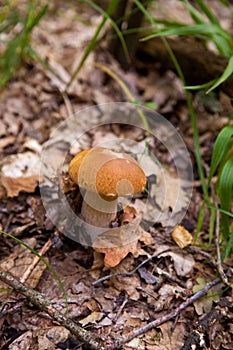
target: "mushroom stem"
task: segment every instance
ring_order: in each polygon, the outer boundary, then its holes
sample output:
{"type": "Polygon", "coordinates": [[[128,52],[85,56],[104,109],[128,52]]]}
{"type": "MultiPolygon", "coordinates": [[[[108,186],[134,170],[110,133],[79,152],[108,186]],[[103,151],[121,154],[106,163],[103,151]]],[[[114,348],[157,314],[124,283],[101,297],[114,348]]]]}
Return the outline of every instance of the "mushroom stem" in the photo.
{"type": "Polygon", "coordinates": [[[117,200],[115,199],[111,201],[107,201],[100,197],[101,196],[97,193],[87,191],[84,197],[81,212],[81,214],[85,222],[91,225],[99,227],[110,227],[110,223],[115,219],[117,211],[117,200]]]}

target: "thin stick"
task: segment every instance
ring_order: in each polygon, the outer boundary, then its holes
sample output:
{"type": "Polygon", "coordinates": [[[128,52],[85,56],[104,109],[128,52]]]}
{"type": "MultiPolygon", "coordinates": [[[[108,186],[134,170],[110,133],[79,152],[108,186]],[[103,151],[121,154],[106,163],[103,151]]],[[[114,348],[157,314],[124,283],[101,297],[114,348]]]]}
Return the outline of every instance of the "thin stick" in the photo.
{"type": "Polygon", "coordinates": [[[93,283],[94,287],[95,286],[101,283],[114,277],[121,276],[131,276],[139,269],[148,262],[153,259],[164,253],[171,251],[178,250],[180,250],[180,248],[169,248],[155,254],[149,257],[141,263],[133,270],[129,272],[121,272],[115,273],[105,276],[94,282],[93,283]]]}
{"type": "MultiPolygon", "coordinates": [[[[222,278],[218,278],[213,281],[207,284],[205,287],[189,298],[173,311],[170,313],[166,315],[162,316],[155,320],[151,322],[145,326],[131,332],[126,335],[121,342],[123,344],[128,342],[134,338],[141,335],[154,328],[166,322],[175,317],[182,311],[190,305],[208,293],[209,290],[216,285],[222,282],[222,278]]],[[[232,274],[231,270],[227,274],[232,274]]]]}
{"type": "Polygon", "coordinates": [[[7,284],[13,288],[19,293],[24,295],[30,302],[41,310],[45,312],[49,315],[60,324],[66,328],[77,337],[78,340],[88,345],[90,349],[95,350],[105,350],[105,348],[98,342],[93,339],[94,335],[81,327],[75,323],[75,322],[68,318],[51,305],[51,303],[46,299],[44,295],[43,295],[31,288],[25,285],[19,281],[17,279],[7,272],[0,270],[0,280],[7,284]]]}
{"type": "MultiPolygon", "coordinates": [[[[40,261],[41,261],[39,257],[38,256],[34,256],[33,262],[32,262],[24,273],[22,277],[20,279],[21,283],[24,283],[28,278],[36,266],[39,262],[40,261]]],[[[38,254],[41,256],[42,256],[49,250],[52,245],[52,241],[50,238],[41,249],[38,254]]]]}
{"type": "Polygon", "coordinates": [[[223,269],[222,262],[221,264],[221,260],[220,243],[219,245],[220,239],[220,212],[217,207],[216,210],[216,230],[215,228],[216,237],[215,241],[216,245],[217,259],[217,265],[218,271],[222,280],[225,284],[229,285],[229,282],[223,269]]]}
{"type": "MultiPolygon", "coordinates": [[[[217,260],[216,265],[221,278],[222,278],[222,280],[225,284],[229,285],[229,282],[225,274],[223,269],[221,260],[220,243],[220,212],[218,209],[218,203],[216,198],[214,186],[212,181],[211,183],[211,192],[213,199],[214,204],[216,211],[216,216],[215,235],[216,235],[215,239],[217,256],[217,260]]],[[[208,170],[209,172],[209,168],[207,168],[208,170]]]]}

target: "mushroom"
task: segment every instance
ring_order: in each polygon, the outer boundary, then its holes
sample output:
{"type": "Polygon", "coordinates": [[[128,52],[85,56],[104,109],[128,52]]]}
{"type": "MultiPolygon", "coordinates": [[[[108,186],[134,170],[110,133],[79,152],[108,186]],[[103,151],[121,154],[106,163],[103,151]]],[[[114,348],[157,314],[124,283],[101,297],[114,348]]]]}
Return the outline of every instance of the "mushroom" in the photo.
{"type": "Polygon", "coordinates": [[[72,180],[78,185],[83,196],[83,202],[81,210],[81,215],[85,222],[91,225],[99,227],[110,227],[110,223],[115,219],[117,211],[117,197],[129,197],[136,193],[140,193],[144,188],[146,184],[146,177],[143,170],[135,159],[126,153],[119,153],[106,148],[97,147],[85,150],[75,156],[71,161],[69,167],[69,174],[72,180]]]}

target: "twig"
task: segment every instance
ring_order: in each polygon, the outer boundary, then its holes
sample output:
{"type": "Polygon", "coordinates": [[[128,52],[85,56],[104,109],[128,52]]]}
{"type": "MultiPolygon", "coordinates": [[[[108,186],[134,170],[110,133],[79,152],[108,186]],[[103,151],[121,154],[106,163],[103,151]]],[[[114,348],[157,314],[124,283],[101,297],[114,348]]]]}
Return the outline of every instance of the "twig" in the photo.
{"type": "Polygon", "coordinates": [[[217,256],[217,261],[216,265],[221,278],[222,278],[222,280],[225,284],[229,285],[228,279],[227,278],[225,274],[222,265],[221,260],[220,243],[219,245],[220,239],[220,212],[218,209],[218,205],[215,193],[215,191],[212,181],[211,184],[211,192],[213,199],[214,204],[216,211],[216,216],[215,235],[216,235],[215,239],[217,256]]]}
{"type": "Polygon", "coordinates": [[[216,237],[215,241],[216,245],[217,259],[217,265],[218,271],[222,280],[225,284],[229,285],[229,282],[225,274],[222,265],[221,260],[220,243],[219,245],[220,239],[220,212],[217,207],[216,210],[216,230],[215,228],[216,237]]]}
{"type": "Polygon", "coordinates": [[[134,273],[148,262],[153,259],[157,257],[159,257],[159,255],[163,254],[170,251],[178,250],[181,248],[174,247],[176,248],[172,248],[166,249],[155,254],[149,257],[140,264],[133,270],[129,272],[121,272],[115,273],[105,276],[94,282],[93,281],[93,286],[95,286],[101,283],[114,277],[121,276],[132,276],[134,273]]]}
{"type": "Polygon", "coordinates": [[[122,304],[121,305],[118,310],[117,313],[112,320],[114,324],[115,323],[116,323],[119,317],[128,301],[128,299],[129,298],[125,297],[122,304]]]}
{"type": "MultiPolygon", "coordinates": [[[[207,284],[205,287],[189,298],[173,311],[170,313],[166,315],[162,316],[155,320],[149,323],[145,326],[131,332],[126,335],[121,342],[123,344],[128,342],[134,338],[141,335],[154,328],[166,322],[175,317],[182,311],[190,305],[208,293],[209,290],[216,285],[222,282],[222,278],[218,278],[213,281],[207,284]]],[[[232,275],[232,273],[229,269],[229,271],[226,275],[232,275]]]]}
{"type": "MultiPolygon", "coordinates": [[[[33,262],[32,262],[24,273],[22,277],[20,279],[21,283],[24,283],[28,278],[38,263],[39,263],[40,259],[38,256],[34,256],[33,262]]],[[[39,255],[42,256],[49,250],[52,245],[52,241],[50,238],[41,249],[39,252],[39,255]]]]}
{"type": "Polygon", "coordinates": [[[156,267],[155,266],[155,270],[157,274],[162,276],[166,278],[165,279],[171,282],[181,286],[181,287],[186,289],[187,288],[186,284],[174,277],[172,275],[165,271],[160,268],[156,267]]]}
{"type": "Polygon", "coordinates": [[[51,316],[55,320],[60,324],[66,328],[77,337],[78,340],[88,345],[90,349],[95,350],[105,350],[105,348],[98,342],[93,339],[94,335],[88,331],[87,331],[81,327],[73,321],[64,315],[51,305],[51,303],[46,299],[44,295],[43,295],[31,288],[25,285],[19,281],[17,279],[7,272],[0,270],[0,280],[7,284],[13,288],[19,293],[22,294],[34,305],[51,316]]]}

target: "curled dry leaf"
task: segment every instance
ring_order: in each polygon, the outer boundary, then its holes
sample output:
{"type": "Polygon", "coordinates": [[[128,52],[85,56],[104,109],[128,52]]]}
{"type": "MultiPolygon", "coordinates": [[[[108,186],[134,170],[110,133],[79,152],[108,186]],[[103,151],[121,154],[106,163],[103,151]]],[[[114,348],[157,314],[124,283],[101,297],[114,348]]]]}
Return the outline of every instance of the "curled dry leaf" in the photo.
{"type": "Polygon", "coordinates": [[[5,158],[1,168],[1,174],[0,179],[1,185],[6,189],[8,197],[13,197],[18,195],[21,191],[30,192],[34,192],[39,180],[40,168],[40,159],[38,155],[32,152],[25,152],[19,154],[11,155],[5,158]]]}
{"type": "Polygon", "coordinates": [[[193,238],[189,231],[188,231],[183,227],[179,225],[178,226],[177,225],[173,231],[172,230],[172,234],[171,232],[172,238],[178,246],[182,249],[186,247],[187,246],[192,243],[193,239],[193,238]]]}

